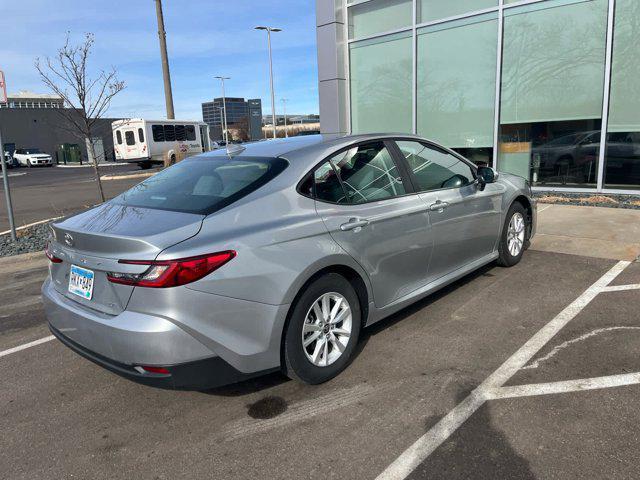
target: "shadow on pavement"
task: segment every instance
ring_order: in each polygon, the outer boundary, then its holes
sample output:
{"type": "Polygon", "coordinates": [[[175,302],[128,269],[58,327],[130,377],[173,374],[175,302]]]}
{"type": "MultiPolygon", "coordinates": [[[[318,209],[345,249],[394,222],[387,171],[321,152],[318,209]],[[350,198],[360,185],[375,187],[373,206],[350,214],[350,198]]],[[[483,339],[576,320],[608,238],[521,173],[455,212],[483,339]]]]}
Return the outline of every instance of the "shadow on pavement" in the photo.
{"type": "MultiPolygon", "coordinates": [[[[455,479],[505,479],[534,480],[536,477],[530,468],[529,462],[514,450],[502,432],[492,426],[489,404],[485,404],[465,423],[439,447],[408,478],[412,480],[437,479],[442,480],[455,479]]],[[[457,396],[457,403],[461,402],[474,387],[463,386],[457,396]]],[[[429,418],[426,422],[427,432],[439,419],[429,418]]]]}

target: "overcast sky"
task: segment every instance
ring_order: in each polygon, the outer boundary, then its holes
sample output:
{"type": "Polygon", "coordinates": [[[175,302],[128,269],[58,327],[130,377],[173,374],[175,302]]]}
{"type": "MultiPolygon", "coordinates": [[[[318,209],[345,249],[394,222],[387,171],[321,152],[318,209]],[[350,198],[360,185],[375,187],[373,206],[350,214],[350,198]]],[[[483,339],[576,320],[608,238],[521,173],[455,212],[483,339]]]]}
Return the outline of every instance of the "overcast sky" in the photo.
{"type": "MultiPolygon", "coordinates": [[[[212,79],[216,74],[233,77],[226,85],[227,96],[263,99],[263,113],[270,113],[266,32],[254,31],[253,26],[264,24],[283,28],[283,32],[273,34],[276,110],[281,111],[281,98],[288,98],[287,111],[298,114],[318,112],[317,73],[314,0],[164,0],[163,4],[176,115],[177,119],[202,119],[200,103],[221,95],[219,81],[212,79]]],[[[154,0],[0,0],[0,67],[5,73],[8,91],[29,90],[48,94],[33,65],[35,58],[55,55],[56,49],[64,43],[66,32],[71,32],[73,41],[81,41],[85,32],[94,32],[96,41],[91,66],[97,69],[115,66],[128,87],[114,101],[109,116],[128,117],[162,118],[165,114],[163,87],[154,0]]]]}

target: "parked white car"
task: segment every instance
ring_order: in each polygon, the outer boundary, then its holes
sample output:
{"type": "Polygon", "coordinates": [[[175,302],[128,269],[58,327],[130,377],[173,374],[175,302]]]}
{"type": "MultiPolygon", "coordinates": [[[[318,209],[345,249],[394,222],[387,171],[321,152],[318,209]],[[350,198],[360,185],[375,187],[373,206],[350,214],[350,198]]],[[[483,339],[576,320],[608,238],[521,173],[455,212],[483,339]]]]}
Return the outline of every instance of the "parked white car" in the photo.
{"type": "Polygon", "coordinates": [[[16,149],[13,155],[14,160],[21,166],[31,167],[40,166],[45,166],[50,167],[53,165],[52,156],[42,152],[37,148],[28,148],[26,149],[16,149]]]}

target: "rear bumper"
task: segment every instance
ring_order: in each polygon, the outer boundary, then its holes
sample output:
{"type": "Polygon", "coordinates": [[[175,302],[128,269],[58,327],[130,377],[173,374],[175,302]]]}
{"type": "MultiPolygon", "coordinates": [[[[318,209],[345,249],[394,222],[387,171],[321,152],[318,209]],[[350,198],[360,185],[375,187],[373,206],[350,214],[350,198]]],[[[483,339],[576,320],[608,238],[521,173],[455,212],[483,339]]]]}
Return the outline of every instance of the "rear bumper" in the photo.
{"type": "MultiPolygon", "coordinates": [[[[162,388],[201,389],[233,383],[279,369],[279,348],[274,352],[269,342],[263,347],[266,351],[243,355],[228,349],[233,345],[219,343],[186,326],[165,316],[141,313],[134,308],[113,316],[94,311],[67,298],[56,291],[48,278],[42,286],[42,297],[45,311],[52,333],[70,348],[86,358],[117,374],[138,382],[162,388]],[[163,367],[170,371],[170,376],[137,371],[136,366],[146,366],[163,367]]],[[[225,312],[234,311],[233,305],[223,303],[212,309],[225,312]]],[[[186,320],[190,316],[186,305],[174,304],[174,309],[182,312],[186,320]]],[[[240,332],[235,332],[234,338],[240,338],[240,332]]],[[[190,298],[192,304],[197,302],[190,298]]]]}
{"type": "Polygon", "coordinates": [[[85,348],[72,340],[49,323],[50,330],[62,343],[75,352],[87,359],[116,374],[128,379],[145,385],[164,389],[201,390],[234,383],[251,378],[263,373],[245,374],[235,369],[219,357],[213,357],[178,365],[160,365],[168,370],[170,374],[141,373],[132,366],[117,362],[85,348]]]}

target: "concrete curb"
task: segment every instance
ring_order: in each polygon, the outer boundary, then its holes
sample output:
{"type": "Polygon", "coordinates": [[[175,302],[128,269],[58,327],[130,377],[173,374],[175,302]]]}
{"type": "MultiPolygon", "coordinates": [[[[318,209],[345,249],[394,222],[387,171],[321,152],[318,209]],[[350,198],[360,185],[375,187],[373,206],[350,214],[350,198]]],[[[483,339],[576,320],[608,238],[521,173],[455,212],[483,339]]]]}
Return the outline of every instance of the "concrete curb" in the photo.
{"type": "MultiPolygon", "coordinates": [[[[47,219],[42,220],[25,225],[16,228],[16,232],[35,226],[50,222],[59,219],[63,217],[61,216],[56,216],[58,217],[54,217],[47,219]]],[[[6,231],[0,232],[0,236],[10,234],[12,230],[8,230],[6,231]]]]}
{"type": "MultiPolygon", "coordinates": [[[[91,164],[75,165],[70,165],[58,164],[57,163],[56,168],[86,168],[93,167],[93,165],[91,164]]],[[[110,163],[98,164],[99,169],[100,168],[106,167],[121,166],[128,165],[128,163],[124,162],[118,162],[116,163],[110,163]]]]}
{"type": "Polygon", "coordinates": [[[100,177],[102,181],[117,180],[133,178],[146,178],[155,175],[158,171],[153,172],[139,173],[128,175],[104,175],[100,177]]]}

